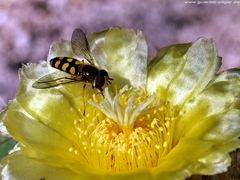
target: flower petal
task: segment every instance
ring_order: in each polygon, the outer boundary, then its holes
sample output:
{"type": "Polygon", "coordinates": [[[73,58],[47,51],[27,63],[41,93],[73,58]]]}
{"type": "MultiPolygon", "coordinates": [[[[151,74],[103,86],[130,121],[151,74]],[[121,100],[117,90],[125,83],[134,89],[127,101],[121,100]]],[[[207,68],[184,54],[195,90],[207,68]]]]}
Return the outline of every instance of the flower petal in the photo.
{"type": "Polygon", "coordinates": [[[109,71],[110,76],[114,78],[114,83],[122,86],[126,84],[126,83],[130,84],[134,87],[144,87],[146,83],[147,58],[147,46],[144,37],[140,31],[136,33],[131,29],[112,28],[98,33],[94,33],[88,36],[89,38],[92,53],[97,63],[100,67],[105,69],[109,71]]]}
{"type": "Polygon", "coordinates": [[[77,174],[68,169],[64,168],[58,168],[50,166],[49,166],[34,159],[28,157],[24,155],[22,151],[18,151],[11,154],[4,158],[1,162],[1,175],[0,177],[4,180],[16,179],[20,180],[31,179],[57,179],[61,180],[61,179],[65,180],[66,179],[70,180],[79,179],[88,180],[95,179],[99,178],[109,180],[113,179],[116,180],[127,179],[125,180],[138,179],[143,180],[148,179],[152,179],[152,176],[146,171],[139,171],[132,173],[113,173],[102,175],[104,174],[94,175],[89,175],[85,176],[83,175],[77,174]]]}
{"type": "Polygon", "coordinates": [[[71,94],[75,96],[78,100],[82,98],[82,88],[78,84],[68,85],[61,87],[57,88],[41,89],[36,89],[32,87],[33,82],[37,80],[40,77],[48,73],[46,62],[39,65],[30,64],[26,66],[19,70],[20,77],[20,81],[18,93],[16,98],[21,107],[27,111],[32,117],[36,118],[41,121],[48,126],[52,128],[66,137],[73,140],[75,138],[73,133],[74,131],[74,120],[78,119],[82,116],[83,106],[83,102],[79,100],[78,107],[74,104],[74,101],[70,98],[63,92],[71,87],[72,89],[71,94]]]}
{"type": "Polygon", "coordinates": [[[228,153],[234,149],[239,146],[240,142],[239,140],[235,140],[230,142],[223,145],[217,145],[212,142],[196,139],[182,138],[180,142],[173,148],[167,156],[162,159],[160,165],[153,170],[156,175],[156,179],[161,179],[165,180],[174,179],[178,180],[179,179],[184,179],[194,174],[213,174],[220,173],[227,170],[227,168],[230,164],[230,157],[228,153]]]}
{"type": "Polygon", "coordinates": [[[164,159],[161,164],[157,167],[158,171],[159,177],[168,177],[164,179],[168,179],[171,169],[174,164],[178,164],[179,168],[176,169],[176,174],[181,173],[177,176],[181,179],[181,174],[183,178],[192,174],[213,174],[222,172],[227,170],[227,168],[230,164],[230,159],[229,152],[230,152],[240,147],[240,141],[238,138],[240,135],[240,122],[239,101],[238,97],[240,96],[240,70],[235,69],[221,73],[212,81],[208,84],[206,89],[199,94],[196,98],[188,102],[181,111],[179,120],[176,126],[175,134],[173,143],[175,146],[164,159]],[[165,167],[169,167],[165,171],[165,176],[163,175],[165,167]],[[180,167],[185,170],[181,172],[180,167]]]}
{"type": "MultiPolygon", "coordinates": [[[[224,117],[227,119],[231,118],[231,122],[229,119],[229,126],[232,127],[232,123],[235,124],[239,124],[239,118],[235,118],[239,116],[239,110],[240,102],[239,104],[240,88],[240,70],[234,69],[236,70],[231,70],[223,72],[216,76],[215,80],[210,83],[205,90],[201,93],[192,101],[187,102],[181,111],[182,117],[178,123],[176,133],[176,137],[182,137],[178,133],[183,135],[188,131],[190,127],[192,127],[198,123],[200,123],[207,118],[218,119],[218,123],[225,125],[220,121],[225,121],[224,117]]],[[[216,128],[225,128],[221,126],[216,128]]],[[[240,126],[236,126],[237,129],[240,126]]],[[[210,123],[211,121],[207,122],[210,123]]],[[[231,132],[231,130],[228,131],[231,132]]]]}
{"type": "Polygon", "coordinates": [[[19,105],[15,100],[9,105],[7,113],[4,116],[4,123],[8,129],[15,139],[20,142],[21,148],[27,156],[32,158],[37,159],[49,165],[56,167],[64,168],[68,168],[77,173],[84,176],[93,176],[94,174],[89,166],[90,165],[85,164],[86,160],[83,154],[76,154],[69,149],[75,148],[79,148],[77,142],[73,142],[65,137],[59,132],[49,127],[40,121],[32,117],[23,109],[19,105]]]}
{"type": "Polygon", "coordinates": [[[240,137],[240,114],[239,109],[232,109],[227,112],[219,113],[211,116],[207,118],[201,122],[197,125],[195,125],[187,135],[190,136],[197,136],[208,141],[214,141],[217,143],[223,143],[232,139],[240,137]]]}
{"type": "MultiPolygon", "coordinates": [[[[213,77],[220,66],[220,62],[217,56],[216,49],[213,41],[203,38],[201,38],[194,43],[188,50],[185,55],[178,59],[171,58],[170,60],[174,59],[175,61],[169,63],[175,64],[167,68],[171,68],[169,72],[174,72],[173,75],[163,74],[159,71],[157,73],[150,69],[149,68],[148,88],[150,91],[157,90],[157,88],[161,88],[160,93],[163,92],[163,94],[159,94],[169,100],[172,104],[181,106],[185,102],[189,99],[193,98],[197,94],[202,91],[213,77]],[[152,86],[153,82],[157,82],[157,85],[152,86]],[[166,79],[162,83],[161,79],[166,79]],[[166,75],[168,77],[162,77],[166,75]],[[175,63],[179,60],[180,62],[175,63]]],[[[163,57],[164,59],[158,63],[160,68],[162,64],[166,65],[169,53],[163,57]]],[[[172,51],[170,57],[174,55],[172,51]]]]}
{"type": "Polygon", "coordinates": [[[239,81],[240,77],[240,69],[238,68],[233,68],[235,69],[230,69],[222,72],[217,75],[215,79],[214,79],[212,83],[214,83],[224,81],[231,81],[231,82],[235,81],[239,81]]]}
{"type": "Polygon", "coordinates": [[[46,161],[53,162],[60,162],[62,161],[66,163],[70,161],[74,158],[77,158],[73,154],[69,152],[69,148],[72,147],[72,143],[67,139],[65,138],[59,133],[45,125],[36,119],[32,118],[29,114],[19,107],[19,106],[15,100],[9,106],[7,113],[6,113],[3,121],[6,126],[8,130],[13,136],[17,140],[22,144],[26,152],[31,152],[31,156],[35,158],[42,159],[46,161]]]}
{"type": "Polygon", "coordinates": [[[183,60],[183,56],[191,45],[192,44],[174,44],[176,45],[172,45],[159,49],[158,53],[154,59],[149,62],[148,67],[147,88],[151,94],[157,92],[157,94],[160,94],[161,99],[167,99],[167,88],[172,80],[173,78],[177,76],[177,71],[175,70],[179,69],[183,60]]]}
{"type": "Polygon", "coordinates": [[[67,179],[71,180],[73,179],[77,179],[77,175],[69,170],[68,169],[60,168],[56,168],[46,165],[35,160],[27,157],[20,151],[11,154],[6,157],[5,157],[3,161],[1,161],[1,179],[5,180],[18,179],[16,180],[34,179],[38,180],[43,179],[54,179],[63,180],[67,179]]]}

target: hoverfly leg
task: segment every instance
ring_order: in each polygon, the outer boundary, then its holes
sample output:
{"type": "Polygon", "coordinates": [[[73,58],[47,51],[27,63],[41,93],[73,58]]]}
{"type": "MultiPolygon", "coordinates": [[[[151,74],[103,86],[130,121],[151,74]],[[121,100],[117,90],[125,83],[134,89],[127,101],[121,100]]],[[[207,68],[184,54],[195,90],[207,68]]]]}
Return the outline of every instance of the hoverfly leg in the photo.
{"type": "Polygon", "coordinates": [[[83,116],[85,116],[85,111],[86,104],[85,100],[86,102],[85,95],[85,91],[86,83],[84,83],[83,88],[83,105],[84,107],[83,112],[83,116]]]}
{"type": "Polygon", "coordinates": [[[110,86],[111,84],[111,80],[113,80],[113,78],[107,78],[107,82],[110,86]]]}
{"type": "Polygon", "coordinates": [[[103,90],[100,86],[98,89],[99,89],[102,94],[103,90]]]}
{"type": "Polygon", "coordinates": [[[97,94],[95,95],[100,94],[103,96],[104,99],[103,89],[101,87],[97,89],[100,90],[96,93],[97,94]]]}

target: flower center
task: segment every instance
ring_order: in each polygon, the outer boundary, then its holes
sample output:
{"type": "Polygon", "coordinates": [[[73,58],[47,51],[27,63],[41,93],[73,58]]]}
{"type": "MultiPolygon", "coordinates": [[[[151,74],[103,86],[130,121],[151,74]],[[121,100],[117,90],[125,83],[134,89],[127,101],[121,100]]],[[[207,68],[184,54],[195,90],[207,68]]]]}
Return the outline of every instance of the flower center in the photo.
{"type": "Polygon", "coordinates": [[[177,114],[176,108],[172,108],[166,103],[160,103],[160,100],[154,95],[149,96],[144,90],[139,90],[125,87],[118,92],[113,98],[107,88],[105,88],[105,97],[103,101],[99,103],[97,100],[89,101],[89,106],[92,106],[92,113],[87,113],[84,118],[75,122],[76,134],[79,143],[75,148],[71,147],[69,150],[80,156],[84,157],[83,160],[92,167],[104,170],[110,170],[116,172],[130,171],[139,168],[149,168],[157,166],[164,155],[166,155],[173,146],[173,135],[177,114]]]}

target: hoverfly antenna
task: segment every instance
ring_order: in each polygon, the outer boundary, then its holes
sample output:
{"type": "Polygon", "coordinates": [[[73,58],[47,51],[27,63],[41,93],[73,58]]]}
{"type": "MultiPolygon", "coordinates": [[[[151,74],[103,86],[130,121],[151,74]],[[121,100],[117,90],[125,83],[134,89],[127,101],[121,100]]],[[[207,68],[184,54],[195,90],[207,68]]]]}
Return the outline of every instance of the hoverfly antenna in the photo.
{"type": "Polygon", "coordinates": [[[108,84],[112,85],[111,84],[111,81],[115,79],[111,78],[108,77],[107,80],[108,84]]]}

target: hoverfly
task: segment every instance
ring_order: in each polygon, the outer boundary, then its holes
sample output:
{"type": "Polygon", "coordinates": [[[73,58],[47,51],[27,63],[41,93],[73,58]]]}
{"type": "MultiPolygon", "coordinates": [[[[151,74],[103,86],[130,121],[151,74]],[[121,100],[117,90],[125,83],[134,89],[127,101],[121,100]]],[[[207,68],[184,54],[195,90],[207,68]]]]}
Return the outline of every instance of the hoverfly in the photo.
{"type": "Polygon", "coordinates": [[[32,87],[39,89],[43,89],[48,88],[55,87],[59,85],[71,83],[76,82],[84,82],[84,88],[86,87],[86,83],[91,83],[93,88],[99,89],[102,95],[103,90],[102,88],[106,83],[110,84],[113,79],[109,77],[107,71],[103,69],[99,69],[94,65],[93,58],[91,54],[88,41],[84,32],[80,29],[74,29],[71,39],[71,45],[73,53],[79,57],[82,57],[89,62],[85,63],[82,61],[69,57],[56,57],[50,60],[50,65],[60,71],[55,72],[44,76],[39,79],[33,83],[32,87]]]}

